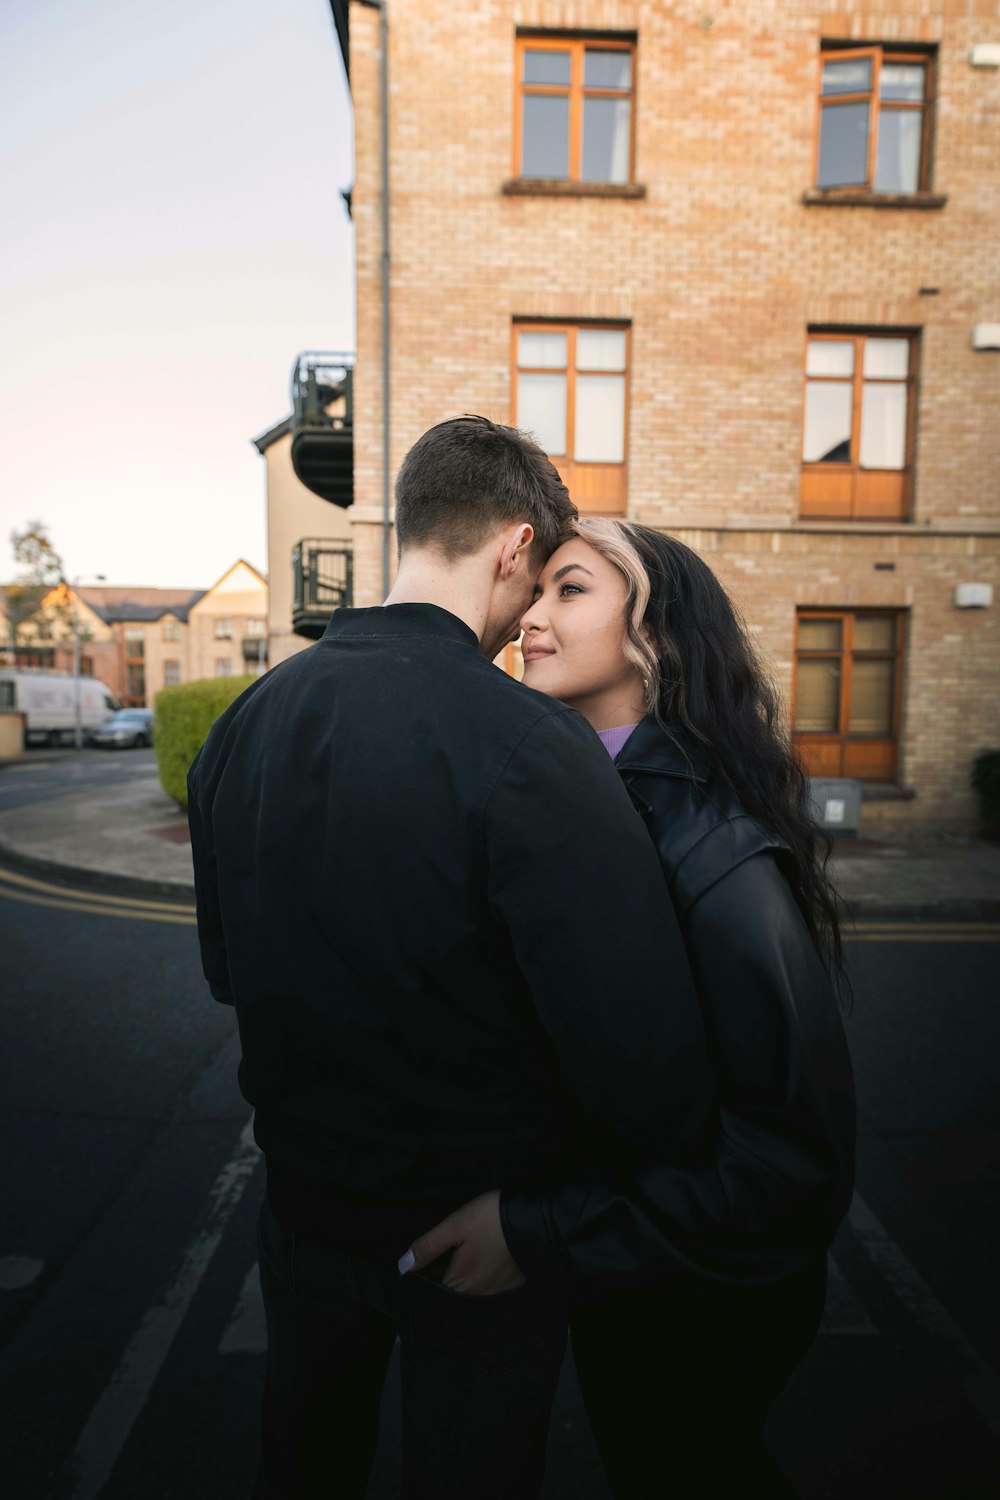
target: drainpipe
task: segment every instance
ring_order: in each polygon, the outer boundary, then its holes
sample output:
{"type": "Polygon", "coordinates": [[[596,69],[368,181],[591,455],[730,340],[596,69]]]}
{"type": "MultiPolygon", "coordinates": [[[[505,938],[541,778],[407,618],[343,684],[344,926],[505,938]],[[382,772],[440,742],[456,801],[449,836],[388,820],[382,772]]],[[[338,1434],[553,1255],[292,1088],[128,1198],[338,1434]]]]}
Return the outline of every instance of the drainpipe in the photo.
{"type": "Polygon", "coordinates": [[[380,19],[380,52],[381,208],[382,243],[381,256],[382,345],[382,377],[383,399],[382,448],[383,511],[382,564],[383,599],[390,593],[391,554],[390,537],[391,484],[390,469],[390,248],[389,225],[389,112],[387,0],[358,0],[362,5],[379,10],[380,19]]]}

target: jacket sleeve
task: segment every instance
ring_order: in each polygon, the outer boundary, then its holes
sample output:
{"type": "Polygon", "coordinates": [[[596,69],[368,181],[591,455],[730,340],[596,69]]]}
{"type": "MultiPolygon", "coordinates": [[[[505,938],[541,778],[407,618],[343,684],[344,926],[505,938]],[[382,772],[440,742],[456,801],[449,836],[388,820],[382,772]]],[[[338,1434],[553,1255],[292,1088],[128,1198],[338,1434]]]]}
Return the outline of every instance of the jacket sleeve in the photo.
{"type": "Polygon", "coordinates": [[[213,997],[221,1003],[234,1004],[224,935],[218,887],[216,858],[206,824],[196,758],[188,777],[188,817],[191,840],[196,898],[197,923],[203,971],[213,997]]]}
{"type": "Polygon", "coordinates": [[[609,758],[589,727],[574,711],[545,715],[522,739],[489,797],[484,816],[490,902],[509,932],[517,961],[530,986],[540,1021],[554,1044],[566,1086],[597,1126],[636,1150],[675,1155],[704,1135],[715,1092],[694,984],[657,856],[609,758]]]}
{"type": "Polygon", "coordinates": [[[718,1131],[709,1151],[684,1163],[652,1157],[631,1173],[589,1172],[551,1192],[501,1198],[501,1212],[511,1251],[526,1274],[546,1275],[556,1262],[580,1295],[620,1286],[655,1286],[676,1268],[725,1283],[768,1281],[801,1267],[829,1244],[850,1201],[853,1177],[854,1105],[850,1065],[836,998],[784,878],[771,854],[758,854],[726,874],[690,910],[687,928],[721,1099],[718,1131]]]}

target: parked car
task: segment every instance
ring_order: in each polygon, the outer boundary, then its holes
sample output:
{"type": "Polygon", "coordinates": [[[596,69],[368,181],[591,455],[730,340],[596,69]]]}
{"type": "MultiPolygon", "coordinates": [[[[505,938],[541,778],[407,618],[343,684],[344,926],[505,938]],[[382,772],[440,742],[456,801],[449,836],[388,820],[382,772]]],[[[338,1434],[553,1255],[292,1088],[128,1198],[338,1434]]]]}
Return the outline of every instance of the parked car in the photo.
{"type": "Polygon", "coordinates": [[[107,721],[92,732],[88,740],[93,746],[112,748],[145,747],[153,744],[154,726],[154,715],[151,710],[138,708],[119,709],[107,721]]]}
{"type": "Polygon", "coordinates": [[[78,715],[83,732],[88,735],[120,708],[119,702],[104,683],[97,679],[54,670],[7,668],[0,668],[0,707],[25,714],[25,744],[38,743],[59,744],[73,742],[78,715]]]}

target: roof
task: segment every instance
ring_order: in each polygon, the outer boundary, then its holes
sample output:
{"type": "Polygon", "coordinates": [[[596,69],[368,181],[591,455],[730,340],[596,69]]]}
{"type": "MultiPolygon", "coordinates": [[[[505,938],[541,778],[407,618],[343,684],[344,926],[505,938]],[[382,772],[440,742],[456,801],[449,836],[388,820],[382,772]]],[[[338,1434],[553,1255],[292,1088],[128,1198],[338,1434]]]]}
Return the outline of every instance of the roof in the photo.
{"type": "Polygon", "coordinates": [[[292,418],[291,414],[256,437],[249,440],[256,447],[259,453],[263,454],[270,445],[281,437],[287,435],[291,432],[292,418]]]}
{"type": "Polygon", "coordinates": [[[348,18],[349,0],[330,0],[333,18],[341,50],[346,74],[350,79],[349,56],[349,25],[348,18]]]}
{"type": "Polygon", "coordinates": [[[166,613],[186,622],[190,608],[204,596],[205,590],[126,587],[81,586],[77,590],[80,599],[106,623],[126,621],[151,622],[160,620],[166,613]]]}

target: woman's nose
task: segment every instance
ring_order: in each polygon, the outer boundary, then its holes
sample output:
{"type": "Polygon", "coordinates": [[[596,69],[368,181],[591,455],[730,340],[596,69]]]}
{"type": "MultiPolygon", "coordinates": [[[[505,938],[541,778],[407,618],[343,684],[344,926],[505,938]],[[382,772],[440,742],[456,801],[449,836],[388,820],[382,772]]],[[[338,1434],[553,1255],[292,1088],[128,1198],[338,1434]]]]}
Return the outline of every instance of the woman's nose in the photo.
{"type": "Polygon", "coordinates": [[[541,628],[542,620],[541,622],[540,600],[536,600],[532,604],[521,617],[520,624],[522,631],[526,632],[531,629],[537,629],[541,628]]]}

